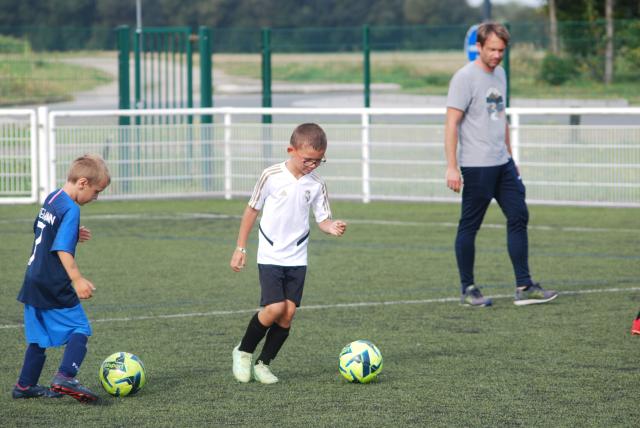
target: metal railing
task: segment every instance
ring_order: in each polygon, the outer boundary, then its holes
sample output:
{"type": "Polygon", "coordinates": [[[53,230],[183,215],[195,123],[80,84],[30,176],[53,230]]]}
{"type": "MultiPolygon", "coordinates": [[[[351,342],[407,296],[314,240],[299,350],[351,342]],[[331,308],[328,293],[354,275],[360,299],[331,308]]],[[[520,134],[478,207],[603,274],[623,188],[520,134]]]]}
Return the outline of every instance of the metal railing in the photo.
{"type": "Polygon", "coordinates": [[[0,203],[12,204],[17,203],[32,203],[38,200],[38,187],[39,172],[48,166],[44,163],[38,165],[38,159],[46,160],[48,156],[42,153],[38,154],[38,146],[36,112],[29,109],[0,109],[0,203]]]}
{"type": "MultiPolygon", "coordinates": [[[[287,158],[286,149],[292,129],[299,123],[313,121],[322,125],[329,138],[328,161],[318,172],[326,179],[332,197],[352,200],[457,201],[460,196],[449,191],[444,184],[444,108],[307,108],[220,108],[82,111],[50,111],[41,107],[31,121],[38,121],[39,137],[34,123],[29,134],[39,148],[35,153],[40,179],[39,187],[26,193],[22,202],[32,202],[34,190],[40,199],[64,183],[68,167],[74,158],[86,152],[99,153],[106,159],[112,174],[112,183],[100,198],[107,199],[129,199],[195,197],[248,197],[262,169],[287,158]],[[146,117],[143,121],[130,120],[131,125],[118,125],[120,117],[146,117]],[[263,115],[271,115],[272,123],[262,123],[263,115]],[[192,124],[179,118],[186,116],[195,118],[192,124]]],[[[530,203],[640,207],[640,120],[631,125],[560,125],[541,120],[531,123],[532,118],[577,115],[640,116],[640,108],[609,109],[584,109],[513,108],[506,110],[511,119],[511,140],[515,158],[521,168],[530,203]]],[[[2,193],[0,203],[17,203],[2,193]]],[[[8,177],[3,161],[2,181],[8,177]]],[[[0,124],[4,124],[4,116],[0,111],[0,124]]]]}

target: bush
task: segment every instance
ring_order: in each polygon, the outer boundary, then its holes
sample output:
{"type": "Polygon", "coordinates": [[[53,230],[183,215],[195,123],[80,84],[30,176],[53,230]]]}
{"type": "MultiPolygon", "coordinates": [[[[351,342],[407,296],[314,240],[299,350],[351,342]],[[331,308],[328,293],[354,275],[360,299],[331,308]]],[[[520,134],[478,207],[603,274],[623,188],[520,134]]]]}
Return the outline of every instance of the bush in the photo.
{"type": "Polygon", "coordinates": [[[557,86],[561,85],[571,78],[572,78],[576,70],[574,61],[572,59],[559,56],[551,53],[547,53],[542,62],[539,79],[551,85],[557,86]]]}
{"type": "Polygon", "coordinates": [[[26,53],[30,51],[30,45],[28,41],[16,38],[10,36],[0,35],[0,53],[26,53]]]}

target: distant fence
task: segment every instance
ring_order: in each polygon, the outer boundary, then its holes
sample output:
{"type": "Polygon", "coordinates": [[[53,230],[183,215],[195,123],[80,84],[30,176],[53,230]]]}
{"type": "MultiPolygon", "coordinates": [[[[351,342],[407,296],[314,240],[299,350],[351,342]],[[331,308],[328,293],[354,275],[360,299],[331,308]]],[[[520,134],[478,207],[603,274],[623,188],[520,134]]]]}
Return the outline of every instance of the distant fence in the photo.
{"type": "MultiPolygon", "coordinates": [[[[326,180],[332,197],[351,200],[456,201],[460,197],[446,189],[444,178],[443,119],[445,110],[441,108],[403,109],[355,109],[232,108],[82,111],[49,111],[43,107],[36,114],[30,110],[0,110],[0,203],[33,203],[64,183],[68,167],[74,158],[86,152],[100,153],[107,161],[112,173],[112,184],[100,198],[125,199],[203,197],[235,198],[249,196],[262,169],[287,158],[286,148],[294,125],[306,121],[320,122],[329,136],[328,162],[318,171],[326,180]],[[144,124],[118,125],[118,117],[145,117],[144,124]],[[263,124],[261,118],[270,114],[274,123],[263,124]],[[213,118],[213,124],[200,121],[202,117],[213,118]],[[193,117],[193,123],[179,119],[185,116],[193,117]]],[[[512,146],[527,187],[528,200],[533,203],[640,207],[640,125],[619,126],[522,124],[522,117],[541,115],[633,115],[640,118],[640,108],[608,109],[534,109],[512,108],[507,111],[511,118],[512,146]]]]}
{"type": "MultiPolygon", "coordinates": [[[[362,86],[351,91],[363,92],[369,80],[372,92],[393,92],[435,95],[446,93],[447,84],[453,72],[467,61],[463,48],[466,33],[473,21],[458,25],[439,25],[297,28],[220,28],[204,27],[209,35],[210,50],[213,54],[212,67],[223,74],[259,79],[293,83],[339,83],[362,86]],[[319,73],[314,63],[326,64],[329,60],[339,66],[319,73]],[[272,55],[271,70],[266,77],[262,59],[272,55]],[[370,76],[363,76],[368,63],[370,76]]],[[[108,81],[110,77],[94,71],[95,77],[91,79],[87,69],[77,70],[78,65],[95,68],[95,58],[102,56],[96,51],[111,51],[102,57],[112,57],[117,48],[115,28],[100,28],[23,26],[19,27],[0,27],[0,105],[24,105],[63,100],[70,96],[69,82],[83,83],[83,90],[108,81]],[[82,50],[86,59],[79,63],[77,54],[71,57],[63,52],[82,50]],[[52,67],[58,68],[55,72],[47,71],[52,67]]],[[[532,81],[542,80],[547,74],[544,57],[551,45],[558,46],[558,54],[570,59],[550,67],[556,76],[560,74],[572,81],[599,82],[603,80],[606,25],[604,21],[558,22],[558,43],[550,42],[548,24],[542,20],[509,23],[512,36],[511,53],[504,63],[509,65],[512,77],[510,97],[530,97],[532,81]]],[[[631,85],[640,81],[640,21],[636,19],[614,21],[614,82],[631,85]]],[[[133,49],[137,39],[144,64],[154,52],[173,62],[174,48],[158,41],[155,37],[142,37],[132,30],[128,42],[133,49]]],[[[196,41],[202,39],[202,29],[186,28],[190,47],[196,48],[196,41]]],[[[144,97],[144,81],[139,94],[131,94],[130,106],[134,108],[144,97]]],[[[554,91],[554,96],[560,98],[571,97],[571,91],[554,91]]],[[[160,79],[158,67],[154,78],[171,86],[168,78],[160,79]]],[[[637,99],[637,92],[631,89],[625,98],[637,99]]],[[[198,52],[194,48],[194,66],[199,69],[198,52]]],[[[131,75],[145,76],[144,67],[131,75]]],[[[153,61],[149,61],[148,75],[153,72],[153,61]]],[[[364,106],[377,106],[377,100],[368,105],[365,98],[364,106]]],[[[155,107],[147,99],[146,108],[155,107]]],[[[213,93],[214,104],[219,93],[213,93]]],[[[191,105],[187,102],[172,107],[191,105]]]]}

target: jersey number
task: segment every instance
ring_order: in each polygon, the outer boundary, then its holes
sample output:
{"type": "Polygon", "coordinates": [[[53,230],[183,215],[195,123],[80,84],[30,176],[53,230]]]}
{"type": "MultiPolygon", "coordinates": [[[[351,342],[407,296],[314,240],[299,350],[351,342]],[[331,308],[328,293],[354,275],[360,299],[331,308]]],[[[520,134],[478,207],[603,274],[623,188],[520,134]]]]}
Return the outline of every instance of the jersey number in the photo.
{"type": "Polygon", "coordinates": [[[28,262],[28,267],[32,263],[35,258],[37,247],[40,243],[42,240],[42,236],[46,225],[43,221],[38,221],[37,226],[38,229],[40,229],[40,233],[35,240],[33,252],[28,262]]]}

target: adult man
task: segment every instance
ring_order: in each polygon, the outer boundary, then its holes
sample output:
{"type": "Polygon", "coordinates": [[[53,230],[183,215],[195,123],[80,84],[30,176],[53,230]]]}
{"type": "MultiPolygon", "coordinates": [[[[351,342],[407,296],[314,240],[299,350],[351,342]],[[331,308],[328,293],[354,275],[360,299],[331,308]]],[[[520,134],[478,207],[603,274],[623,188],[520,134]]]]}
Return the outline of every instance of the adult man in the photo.
{"type": "Polygon", "coordinates": [[[515,305],[526,305],[551,301],[557,296],[557,292],[543,289],[539,284],[533,282],[529,272],[527,227],[529,215],[525,200],[525,189],[517,168],[511,157],[509,130],[505,112],[506,86],[505,70],[499,66],[510,38],[508,30],[502,25],[488,21],[478,27],[477,36],[478,57],[455,73],[449,87],[445,128],[445,149],[447,161],[446,180],[448,187],[456,192],[462,190],[462,207],[455,245],[456,256],[461,282],[461,304],[477,307],[491,306],[492,300],[484,297],[474,281],[475,238],[491,200],[495,198],[507,219],[507,244],[516,279],[515,305]],[[458,154],[458,140],[460,145],[458,154]]]}

